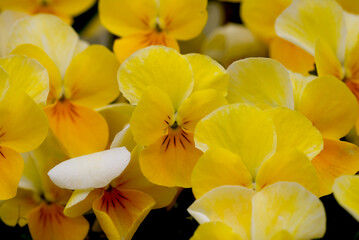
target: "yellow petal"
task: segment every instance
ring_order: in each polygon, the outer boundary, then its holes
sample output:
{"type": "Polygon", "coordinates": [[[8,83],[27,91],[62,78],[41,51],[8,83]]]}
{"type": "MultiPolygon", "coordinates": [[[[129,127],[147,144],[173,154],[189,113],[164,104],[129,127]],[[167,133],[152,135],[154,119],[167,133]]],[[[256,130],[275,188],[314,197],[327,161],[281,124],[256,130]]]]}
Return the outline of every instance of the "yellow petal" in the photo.
{"type": "Polygon", "coordinates": [[[47,14],[40,14],[19,20],[16,25],[14,25],[12,33],[9,39],[9,46],[11,51],[21,44],[32,44],[44,50],[48,56],[52,59],[59,70],[62,77],[65,75],[65,72],[74,54],[75,49],[78,43],[78,35],[69,25],[57,17],[47,14]]]}
{"type": "Polygon", "coordinates": [[[231,228],[227,225],[221,222],[210,222],[202,224],[196,229],[196,230],[194,234],[190,239],[191,240],[220,240],[224,239],[229,240],[242,240],[242,239],[239,235],[235,234],[231,228]]]}
{"type": "Polygon", "coordinates": [[[342,81],[330,76],[320,77],[308,83],[303,91],[300,103],[298,109],[298,111],[305,115],[322,134],[324,137],[338,139],[346,135],[353,126],[357,117],[358,109],[357,102],[354,96],[342,81]]]}
{"type": "Polygon", "coordinates": [[[227,92],[229,77],[225,69],[219,64],[206,55],[198,54],[188,54],[184,56],[190,61],[194,75],[194,86],[193,91],[209,89],[214,89],[221,93],[223,96],[227,96],[227,92]]]}
{"type": "Polygon", "coordinates": [[[314,56],[314,52],[316,41],[319,39],[326,42],[330,48],[340,61],[344,61],[346,34],[345,22],[342,7],[333,0],[324,1],[318,0],[304,0],[300,1],[294,1],[289,7],[285,9],[277,19],[275,28],[277,35],[302,48],[314,56]]]}
{"type": "Polygon", "coordinates": [[[145,193],[152,197],[156,202],[155,208],[160,208],[168,206],[173,200],[177,192],[177,188],[170,188],[156,185],[148,181],[144,176],[140,169],[139,160],[139,156],[142,148],[138,146],[131,152],[131,160],[129,164],[121,175],[110,183],[110,184],[118,189],[132,189],[140,191],[145,193]]]}
{"type": "Polygon", "coordinates": [[[164,28],[170,36],[180,40],[188,40],[195,37],[200,34],[207,21],[208,14],[206,9],[207,5],[207,0],[184,0],[180,1],[174,0],[159,0],[159,16],[164,22],[164,28]]]}
{"type": "Polygon", "coordinates": [[[323,138],[320,132],[314,127],[310,121],[301,114],[295,111],[285,108],[273,108],[265,111],[273,120],[275,126],[277,137],[277,151],[290,149],[291,148],[295,148],[302,152],[306,155],[311,159],[318,155],[323,148],[323,138]]]}
{"type": "Polygon", "coordinates": [[[311,239],[323,237],[326,229],[326,219],[324,207],[320,200],[314,195],[297,183],[291,182],[278,182],[263,189],[254,196],[252,202],[253,206],[252,217],[252,234],[253,239],[270,240],[279,232],[286,231],[296,239],[311,239]]]}
{"type": "Polygon", "coordinates": [[[0,66],[0,100],[2,100],[4,98],[10,87],[9,80],[9,76],[4,69],[0,66]]]}
{"type": "Polygon", "coordinates": [[[56,65],[55,64],[45,52],[40,48],[34,45],[30,44],[22,44],[15,48],[11,53],[14,54],[24,55],[37,60],[41,65],[45,67],[48,73],[49,83],[49,89],[50,87],[49,93],[48,100],[51,104],[55,99],[59,99],[62,92],[62,81],[60,73],[56,65]]]}
{"type": "Polygon", "coordinates": [[[314,61],[315,63],[314,57],[307,52],[295,45],[279,37],[275,37],[270,43],[269,53],[270,57],[280,62],[288,69],[292,71],[300,73],[304,75],[310,75],[308,73],[314,69],[314,61]]]}
{"type": "Polygon", "coordinates": [[[143,173],[146,178],[153,183],[164,186],[172,187],[177,186],[186,188],[191,187],[191,183],[190,179],[193,168],[197,162],[202,153],[202,152],[195,147],[193,139],[193,133],[185,131],[181,129],[176,129],[175,132],[160,138],[154,143],[149,146],[142,151],[140,157],[140,166],[143,173]]]}
{"type": "MultiPolygon", "coordinates": [[[[353,48],[357,45],[358,40],[359,28],[358,30],[359,24],[359,15],[355,14],[348,13],[347,10],[344,13],[345,21],[347,29],[347,33],[346,46],[346,54],[347,54],[354,49],[353,48]]],[[[338,1],[353,1],[351,0],[336,0],[339,4],[340,2],[338,1]]],[[[359,7],[358,3],[357,2],[357,7],[359,7]]],[[[353,10],[355,9],[354,7],[353,10]]]]}
{"type": "Polygon", "coordinates": [[[58,11],[69,15],[74,16],[78,15],[84,12],[92,6],[96,1],[94,0],[82,0],[78,1],[64,0],[60,0],[62,1],[57,1],[51,2],[51,6],[58,11]]]}
{"type": "Polygon", "coordinates": [[[192,190],[196,199],[200,198],[204,194],[214,188],[224,185],[239,185],[245,187],[251,188],[253,179],[251,175],[246,167],[241,160],[240,156],[234,154],[229,151],[222,148],[211,148],[202,155],[193,170],[191,178],[192,186],[192,190]]]}
{"type": "Polygon", "coordinates": [[[210,113],[214,110],[226,104],[227,102],[223,95],[222,95],[217,91],[213,89],[204,90],[195,92],[187,99],[183,103],[179,108],[177,114],[176,120],[179,125],[190,131],[194,131],[196,124],[204,117],[210,113]]]}
{"type": "Polygon", "coordinates": [[[194,82],[190,64],[186,58],[173,49],[159,46],[152,46],[138,51],[125,61],[120,67],[118,73],[118,77],[120,89],[123,94],[132,104],[136,104],[140,99],[147,86],[156,86],[168,94],[176,110],[182,102],[188,97],[192,90],[194,82]]]}
{"type": "Polygon", "coordinates": [[[208,222],[223,222],[232,228],[235,233],[239,235],[244,239],[250,239],[251,234],[250,231],[251,226],[252,198],[256,192],[253,190],[239,186],[221,186],[210,191],[205,194],[199,199],[194,202],[188,209],[188,211],[200,224],[208,222]]]}
{"type": "Polygon", "coordinates": [[[230,103],[239,102],[268,105],[272,107],[284,106],[293,109],[294,105],[292,85],[288,71],[278,62],[272,59],[260,58],[247,58],[249,59],[240,60],[233,63],[229,66],[227,70],[230,76],[230,80],[227,99],[230,103]],[[261,68],[261,72],[257,70],[261,68]]]}
{"type": "Polygon", "coordinates": [[[285,8],[289,6],[292,0],[275,0],[269,2],[265,0],[253,0],[249,1],[243,1],[241,8],[241,16],[246,26],[253,32],[261,38],[266,41],[268,41],[276,35],[275,31],[274,26],[275,21],[278,16],[285,8]]]}
{"type": "Polygon", "coordinates": [[[75,103],[92,108],[102,107],[114,100],[119,94],[118,85],[116,76],[119,65],[115,57],[108,49],[103,46],[97,45],[92,45],[74,57],[71,62],[66,72],[64,79],[65,98],[70,100],[75,103]]]}
{"type": "MultiPolygon", "coordinates": [[[[28,16],[26,13],[22,12],[14,11],[10,10],[6,10],[2,8],[2,12],[0,14],[0,55],[1,57],[6,56],[9,52],[8,46],[7,46],[12,28],[12,27],[16,21],[26,16],[28,16]]],[[[0,0],[0,6],[6,2],[7,4],[12,3],[17,1],[8,1],[0,0]]]]}
{"type": "Polygon", "coordinates": [[[134,138],[137,143],[142,145],[147,146],[153,143],[162,136],[166,135],[168,130],[169,124],[173,125],[174,119],[174,109],[170,99],[168,95],[160,89],[152,86],[147,88],[137,106],[134,111],[130,120],[130,124],[131,128],[134,138]]]}
{"type": "Polygon", "coordinates": [[[93,110],[73,103],[67,100],[62,101],[58,101],[51,105],[47,106],[44,110],[48,118],[51,129],[62,144],[64,146],[70,157],[74,157],[104,150],[108,141],[109,132],[107,124],[104,118],[100,114],[93,110]]]}
{"type": "Polygon", "coordinates": [[[336,178],[342,175],[352,175],[359,171],[359,148],[353,144],[347,142],[334,140],[324,139],[324,148],[322,152],[316,157],[312,161],[312,163],[316,169],[319,177],[320,185],[320,196],[329,195],[332,191],[332,187],[336,178]]]}
{"type": "Polygon", "coordinates": [[[59,187],[73,190],[74,189],[81,189],[102,188],[107,186],[112,180],[120,175],[127,166],[130,160],[130,154],[125,147],[120,148],[116,148],[74,158],[64,161],[53,168],[48,173],[48,174],[52,181],[59,187]]]}
{"type": "Polygon", "coordinates": [[[27,152],[33,150],[41,144],[45,138],[48,132],[48,122],[44,113],[29,96],[21,92],[11,92],[9,91],[5,97],[0,103],[0,117],[1,115],[0,124],[0,145],[9,147],[19,152],[27,152]]]}
{"type": "Polygon", "coordinates": [[[214,111],[201,120],[197,125],[195,133],[196,145],[204,152],[209,148],[220,147],[230,151],[240,156],[244,164],[245,164],[252,176],[255,176],[261,163],[272,155],[276,148],[276,138],[275,131],[272,119],[264,112],[254,106],[243,104],[230,104],[222,107],[214,111]]]}
{"type": "Polygon", "coordinates": [[[340,62],[337,57],[333,51],[327,43],[319,39],[317,40],[315,47],[315,55],[316,67],[318,75],[318,76],[322,76],[331,75],[337,77],[338,79],[342,79],[344,78],[344,74],[341,63],[340,62]]]}
{"type": "Polygon", "coordinates": [[[359,184],[359,176],[344,175],[339,177],[335,180],[333,187],[333,189],[334,197],[343,208],[347,210],[358,222],[359,220],[359,188],[358,190],[359,184]]]}
{"type": "MultiPolygon", "coordinates": [[[[350,85],[351,80],[355,83],[359,77],[359,73],[358,69],[359,67],[358,62],[359,44],[359,40],[353,47],[349,52],[348,50],[347,57],[345,63],[345,77],[344,81],[346,81],[346,82],[353,92],[353,93],[357,95],[358,90],[354,88],[351,88],[350,85]]],[[[344,76],[342,76],[341,81],[343,78],[344,76]]],[[[358,22],[358,26],[359,28],[359,24],[358,22]]]]}
{"type": "Polygon", "coordinates": [[[76,189],[78,190],[74,190],[65,207],[64,211],[64,215],[68,216],[69,217],[77,217],[87,213],[92,207],[93,202],[101,196],[103,192],[102,189],[80,189],[82,190],[76,189]]]}
{"type": "Polygon", "coordinates": [[[233,22],[228,22],[223,25],[216,28],[210,32],[203,42],[201,52],[206,55],[209,56],[218,61],[225,67],[227,68],[233,61],[249,57],[265,57],[268,55],[267,50],[267,46],[255,36],[251,31],[241,24],[231,23],[233,22]]]}
{"type": "Polygon", "coordinates": [[[294,101],[294,109],[298,109],[299,103],[300,105],[300,100],[303,92],[307,84],[313,80],[317,78],[317,77],[313,75],[305,76],[299,73],[290,72],[290,78],[292,82],[293,87],[294,101]]]}
{"type": "Polygon", "coordinates": [[[169,36],[164,33],[161,33],[150,31],[148,32],[140,33],[127,36],[121,38],[114,41],[113,50],[117,58],[121,63],[125,61],[128,57],[138,50],[152,45],[160,45],[172,48],[179,51],[179,46],[177,42],[173,37],[169,36]]]}
{"type": "Polygon", "coordinates": [[[142,0],[138,1],[124,0],[120,2],[116,0],[100,0],[99,3],[99,15],[101,23],[112,33],[119,36],[126,36],[140,32],[145,31],[149,29],[151,20],[156,17],[157,10],[156,1],[154,0],[142,0]]]}
{"type": "Polygon", "coordinates": [[[263,188],[274,183],[282,181],[294,182],[298,183],[317,196],[319,195],[319,184],[318,177],[316,171],[308,157],[301,152],[295,149],[289,149],[287,150],[279,151],[271,158],[264,162],[261,166],[258,172],[256,179],[256,190],[258,191],[263,188]]]}
{"type": "Polygon", "coordinates": [[[0,58],[0,65],[6,72],[9,76],[9,82],[12,89],[17,92],[22,91],[26,93],[38,104],[45,105],[46,103],[49,91],[49,79],[47,71],[40,63],[33,59],[25,56],[17,55],[11,55],[7,57],[0,58]]]}
{"type": "Polygon", "coordinates": [[[29,213],[28,220],[28,224],[31,235],[34,239],[44,240],[49,239],[58,240],[65,239],[74,240],[81,239],[85,238],[89,230],[89,224],[86,219],[82,216],[75,218],[70,218],[63,215],[63,207],[55,204],[48,205],[44,203],[38,207],[34,209],[29,213]]]}
{"type": "Polygon", "coordinates": [[[7,147],[1,146],[0,149],[0,167],[1,171],[0,178],[0,200],[4,200],[9,199],[16,196],[17,188],[24,168],[24,163],[22,158],[20,154],[13,150],[7,147]]]}
{"type": "Polygon", "coordinates": [[[17,192],[16,196],[2,203],[0,207],[0,218],[6,225],[14,227],[18,224],[22,227],[27,224],[27,216],[30,210],[34,209],[38,205],[37,201],[33,197],[33,192],[25,190],[20,188],[17,192]]]}
{"type": "Polygon", "coordinates": [[[108,238],[116,240],[125,239],[131,239],[136,230],[155,204],[155,202],[148,194],[133,190],[119,190],[112,188],[109,190],[105,191],[104,195],[93,203],[93,210],[103,230],[108,238]]]}
{"type": "Polygon", "coordinates": [[[115,135],[119,132],[128,124],[133,111],[135,107],[129,104],[123,103],[119,103],[117,104],[111,104],[102,108],[96,110],[105,118],[105,119],[109,127],[109,139],[108,144],[112,144],[111,143],[115,137],[115,135]]]}

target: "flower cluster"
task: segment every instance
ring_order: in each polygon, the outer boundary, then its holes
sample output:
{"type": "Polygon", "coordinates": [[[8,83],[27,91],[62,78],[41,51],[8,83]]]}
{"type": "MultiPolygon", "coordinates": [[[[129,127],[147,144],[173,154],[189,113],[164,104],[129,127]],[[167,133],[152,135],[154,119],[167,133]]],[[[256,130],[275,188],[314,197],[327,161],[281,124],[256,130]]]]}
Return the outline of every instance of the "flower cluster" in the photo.
{"type": "Polygon", "coordinates": [[[226,3],[205,0],[99,0],[96,6],[94,0],[0,0],[0,220],[8,226],[27,226],[34,240],[79,240],[87,238],[92,231],[100,231],[110,240],[131,239],[152,209],[173,209],[185,188],[193,192],[193,200],[186,212],[199,226],[190,234],[192,240],[269,240],[320,239],[326,234],[328,217],[321,199],[332,194],[339,205],[359,222],[359,122],[359,2],[354,0],[241,0],[239,16],[243,23],[215,24],[211,18],[213,9],[218,9],[226,3]],[[71,25],[75,19],[91,7],[99,13],[82,36],[71,25]],[[116,38],[109,44],[94,40],[99,31],[116,38]],[[96,220],[89,223],[90,215],[96,220]]]}

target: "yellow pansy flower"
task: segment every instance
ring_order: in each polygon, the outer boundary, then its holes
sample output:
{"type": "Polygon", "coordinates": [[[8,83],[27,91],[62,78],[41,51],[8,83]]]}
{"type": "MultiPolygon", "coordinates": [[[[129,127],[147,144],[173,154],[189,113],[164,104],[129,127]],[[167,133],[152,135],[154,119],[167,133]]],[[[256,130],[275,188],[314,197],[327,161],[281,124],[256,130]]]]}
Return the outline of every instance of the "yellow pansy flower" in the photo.
{"type": "Polygon", "coordinates": [[[46,69],[36,61],[23,56],[17,56],[13,55],[5,58],[0,58],[0,154],[1,163],[0,194],[0,200],[10,199],[16,195],[17,188],[24,166],[23,159],[19,153],[30,151],[39,146],[45,138],[48,131],[48,122],[44,113],[37,104],[46,100],[49,89],[46,69]]]}
{"type": "MultiPolygon", "coordinates": [[[[309,119],[312,123],[320,132],[324,139],[324,149],[316,156],[311,156],[312,162],[318,173],[320,182],[320,196],[330,194],[335,179],[341,175],[346,174],[355,174],[359,169],[359,148],[353,144],[343,141],[338,140],[346,135],[353,126],[357,117],[358,107],[355,97],[349,90],[344,83],[332,76],[312,77],[305,77],[301,75],[288,72],[279,62],[271,59],[251,58],[234,62],[227,70],[230,76],[230,81],[228,94],[227,98],[230,103],[241,102],[255,104],[263,108],[278,107],[284,107],[295,110],[309,119]]],[[[278,124],[277,128],[282,126],[278,124]]]]}
{"type": "Polygon", "coordinates": [[[0,0],[0,10],[13,10],[25,12],[32,15],[33,14],[43,13],[52,14],[57,16],[61,18],[70,25],[73,21],[73,17],[74,17],[84,12],[94,4],[96,0],[79,0],[75,1],[67,0],[10,0],[0,0]]]}
{"type": "Polygon", "coordinates": [[[93,109],[105,106],[112,101],[119,95],[118,84],[116,78],[116,73],[119,65],[114,55],[105,47],[98,45],[89,46],[80,40],[77,34],[72,28],[55,16],[43,14],[33,16],[19,20],[14,26],[9,41],[9,47],[12,53],[23,54],[38,60],[48,71],[50,78],[50,92],[45,110],[52,130],[64,147],[70,157],[77,156],[103,150],[108,142],[108,127],[104,118],[93,109]]]}
{"type": "Polygon", "coordinates": [[[82,215],[92,208],[103,230],[109,239],[130,239],[151,209],[164,207],[171,203],[176,193],[176,189],[163,187],[152,184],[142,175],[138,161],[140,151],[140,147],[136,147],[132,152],[132,158],[129,151],[124,147],[116,147],[109,150],[79,157],[65,161],[50,170],[49,175],[53,182],[62,188],[70,189],[74,191],[64,210],[65,215],[74,217],[82,215]]]}
{"type": "MultiPolygon", "coordinates": [[[[358,99],[359,95],[358,89],[358,78],[357,69],[359,42],[357,41],[359,21],[359,17],[345,12],[338,3],[333,0],[325,1],[321,0],[309,1],[305,0],[303,1],[294,1],[278,18],[276,24],[276,32],[282,37],[295,44],[308,52],[315,57],[316,68],[319,76],[323,76],[330,75],[344,81],[358,99]]],[[[359,126],[359,120],[356,121],[357,130],[359,126]]]]}
{"type": "Polygon", "coordinates": [[[193,167],[202,153],[194,144],[193,137],[194,128],[200,119],[218,107],[226,104],[224,97],[227,91],[228,76],[224,68],[208,57],[198,54],[181,55],[173,49],[160,46],[152,46],[138,51],[126,60],[121,66],[118,72],[118,78],[121,91],[131,104],[137,104],[130,121],[130,127],[137,144],[147,147],[141,152],[140,159],[141,169],[146,177],[153,183],[166,186],[191,187],[190,178],[193,167]]]}
{"type": "Polygon", "coordinates": [[[61,189],[53,184],[47,175],[47,171],[63,160],[67,159],[66,155],[62,152],[55,139],[50,134],[40,147],[28,153],[24,154],[25,164],[25,169],[19,185],[18,194],[13,198],[4,202],[0,208],[0,217],[3,222],[9,226],[13,226],[18,225],[22,227],[28,225],[32,238],[36,240],[59,239],[81,240],[84,239],[88,232],[89,228],[89,224],[86,219],[82,216],[75,218],[69,218],[63,214],[64,206],[71,194],[70,190],[61,189]]]}
{"type": "Polygon", "coordinates": [[[111,33],[122,37],[114,42],[113,50],[121,63],[129,56],[137,50],[152,45],[164,45],[179,50],[177,40],[188,40],[197,36],[202,30],[207,20],[207,13],[206,8],[207,4],[207,0],[184,0],[180,1],[174,0],[138,0],[134,1],[130,0],[124,0],[120,1],[114,0],[99,0],[99,16],[102,23],[111,33]]]}
{"type": "Polygon", "coordinates": [[[324,207],[320,200],[313,194],[297,183],[291,182],[278,182],[264,188],[258,192],[239,186],[222,186],[211,190],[195,201],[188,209],[189,213],[200,223],[200,225],[191,240],[212,239],[224,239],[218,236],[228,236],[228,239],[239,240],[285,240],[304,239],[306,240],[323,237],[326,227],[326,219],[324,207]],[[213,232],[213,236],[208,234],[213,232]]]}
{"type": "Polygon", "coordinates": [[[358,192],[359,184],[359,176],[355,175],[344,175],[337,178],[333,186],[333,193],[335,198],[340,205],[347,211],[358,221],[359,221],[359,190],[358,192]]]}
{"type": "Polygon", "coordinates": [[[305,117],[291,110],[283,108],[270,109],[265,111],[249,104],[230,104],[213,111],[198,123],[195,132],[195,141],[197,146],[205,152],[194,167],[191,179],[193,192],[196,198],[200,197],[211,189],[224,185],[238,185],[259,190],[268,185],[281,181],[290,181],[299,183],[315,194],[319,196],[319,184],[317,174],[310,160],[321,151],[323,143],[321,135],[305,117]]]}

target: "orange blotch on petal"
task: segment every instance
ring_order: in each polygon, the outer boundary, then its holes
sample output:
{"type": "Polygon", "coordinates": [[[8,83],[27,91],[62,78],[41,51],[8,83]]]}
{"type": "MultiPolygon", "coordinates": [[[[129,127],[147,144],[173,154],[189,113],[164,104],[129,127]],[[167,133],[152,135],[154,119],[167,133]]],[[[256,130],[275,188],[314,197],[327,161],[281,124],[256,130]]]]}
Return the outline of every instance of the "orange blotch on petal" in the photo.
{"type": "Polygon", "coordinates": [[[70,240],[75,240],[84,239],[88,232],[89,228],[89,224],[86,219],[82,216],[73,218],[66,217],[63,213],[63,207],[55,204],[48,205],[44,203],[39,206],[30,212],[28,218],[28,223],[29,229],[33,239],[44,240],[50,239],[55,240],[61,240],[65,239],[70,240]]]}
{"type": "Polygon", "coordinates": [[[49,120],[50,127],[56,136],[60,141],[71,158],[100,151],[104,150],[107,144],[109,133],[108,126],[105,119],[97,112],[91,109],[72,103],[68,100],[56,101],[53,105],[47,106],[44,110],[49,120]]]}

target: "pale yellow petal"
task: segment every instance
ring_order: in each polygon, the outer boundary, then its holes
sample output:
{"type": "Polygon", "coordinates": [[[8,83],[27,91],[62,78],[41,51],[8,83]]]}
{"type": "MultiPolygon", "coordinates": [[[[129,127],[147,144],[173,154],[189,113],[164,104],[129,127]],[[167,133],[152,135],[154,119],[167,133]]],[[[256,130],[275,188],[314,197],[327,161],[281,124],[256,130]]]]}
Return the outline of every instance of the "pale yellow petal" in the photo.
{"type": "Polygon", "coordinates": [[[294,105],[292,85],[288,71],[278,62],[272,59],[264,58],[247,58],[249,59],[240,60],[233,63],[229,66],[227,70],[230,76],[230,80],[227,99],[230,103],[239,102],[267,105],[273,107],[286,107],[293,109],[294,105]]]}
{"type": "Polygon", "coordinates": [[[196,145],[204,152],[209,148],[216,147],[220,147],[230,151],[240,156],[244,164],[245,164],[252,176],[255,176],[261,163],[272,155],[276,148],[276,137],[274,125],[272,119],[264,112],[254,106],[243,104],[230,104],[222,107],[214,111],[201,120],[197,125],[195,132],[196,145]]]}
{"type": "Polygon", "coordinates": [[[252,217],[252,239],[270,240],[279,232],[286,231],[297,239],[311,239],[323,237],[326,229],[326,219],[324,207],[320,200],[314,195],[297,183],[291,182],[278,182],[263,189],[254,196],[252,202],[253,206],[252,217]]]}
{"type": "Polygon", "coordinates": [[[232,229],[227,225],[221,222],[209,222],[207,223],[201,224],[196,230],[194,234],[190,239],[191,240],[220,240],[224,239],[229,240],[242,240],[242,239],[238,234],[234,233],[232,229]]]}
{"type": "Polygon", "coordinates": [[[315,44],[318,39],[325,41],[333,52],[342,63],[344,61],[346,34],[345,20],[342,8],[333,0],[321,1],[323,0],[294,0],[292,4],[282,12],[280,16],[277,18],[275,26],[276,32],[279,36],[289,41],[302,48],[314,56],[315,44]]]}
{"type": "Polygon", "coordinates": [[[313,124],[320,131],[324,137],[338,139],[347,134],[353,126],[356,120],[358,112],[358,105],[355,96],[350,91],[344,83],[332,76],[327,76],[323,77],[320,77],[308,83],[303,91],[299,105],[297,110],[309,119],[313,124]]]}
{"type": "Polygon", "coordinates": [[[201,224],[208,222],[223,222],[232,228],[234,232],[241,236],[244,239],[250,239],[251,233],[252,200],[252,198],[255,194],[253,190],[239,186],[232,186],[228,185],[216,188],[204,194],[201,198],[197,200],[188,208],[188,212],[201,224]]]}
{"type": "Polygon", "coordinates": [[[295,148],[307,155],[311,159],[318,155],[323,148],[323,138],[321,134],[318,129],[314,127],[310,121],[300,113],[286,108],[274,108],[266,110],[266,112],[272,119],[274,123],[276,131],[277,137],[277,151],[290,149],[295,148]]]}

